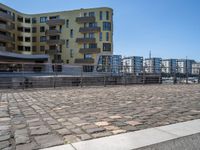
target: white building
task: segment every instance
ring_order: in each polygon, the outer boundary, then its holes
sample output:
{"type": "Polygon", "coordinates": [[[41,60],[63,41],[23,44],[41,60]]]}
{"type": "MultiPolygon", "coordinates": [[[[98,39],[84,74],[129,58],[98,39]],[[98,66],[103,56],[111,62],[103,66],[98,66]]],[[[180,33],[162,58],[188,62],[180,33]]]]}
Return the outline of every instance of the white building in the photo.
{"type": "Polygon", "coordinates": [[[161,73],[161,58],[147,58],[146,60],[145,58],[144,65],[146,73],[161,73]]]}
{"type": "Polygon", "coordinates": [[[199,75],[200,71],[200,63],[193,63],[192,66],[192,74],[195,75],[199,75]]]}
{"type": "Polygon", "coordinates": [[[177,63],[177,59],[163,59],[161,64],[162,72],[163,73],[171,74],[176,73],[177,63]]]}
{"type": "Polygon", "coordinates": [[[137,56],[132,56],[130,57],[124,57],[122,61],[123,63],[123,71],[126,73],[133,73],[137,75],[138,75],[138,74],[143,72],[143,57],[137,56]]]}
{"type": "Polygon", "coordinates": [[[186,74],[186,73],[191,74],[192,74],[192,64],[196,63],[195,62],[194,60],[180,59],[178,59],[177,64],[177,73],[186,74]]]}

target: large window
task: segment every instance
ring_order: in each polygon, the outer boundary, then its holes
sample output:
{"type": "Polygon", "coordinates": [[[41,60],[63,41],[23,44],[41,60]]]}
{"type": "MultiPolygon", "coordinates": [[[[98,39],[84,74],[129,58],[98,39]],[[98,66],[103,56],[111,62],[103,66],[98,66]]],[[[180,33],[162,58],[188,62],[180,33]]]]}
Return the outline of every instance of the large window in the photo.
{"type": "Polygon", "coordinates": [[[70,27],[69,26],[69,20],[67,18],[66,23],[66,28],[70,27]]]}
{"type": "Polygon", "coordinates": [[[100,32],[99,35],[99,41],[102,41],[102,32],[100,32]]]}
{"type": "Polygon", "coordinates": [[[47,21],[47,17],[40,17],[40,23],[46,23],[47,21]]]}
{"type": "Polygon", "coordinates": [[[70,32],[70,37],[73,38],[73,29],[71,29],[70,32]]]}
{"type": "Polygon", "coordinates": [[[95,12],[89,12],[89,16],[95,16],[95,12]]]}
{"type": "Polygon", "coordinates": [[[109,41],[109,32],[106,32],[106,41],[109,41]]]}
{"type": "Polygon", "coordinates": [[[106,31],[111,31],[111,23],[109,22],[103,22],[103,30],[106,31]]]}
{"type": "Polygon", "coordinates": [[[94,36],[95,38],[94,33],[89,33],[89,38],[94,38],[94,36]]]}
{"type": "Polygon", "coordinates": [[[37,23],[37,19],[36,18],[32,18],[32,22],[33,24],[37,23]]]}
{"type": "Polygon", "coordinates": [[[29,18],[25,18],[25,23],[31,23],[31,19],[29,18]]]}
{"type": "Polygon", "coordinates": [[[95,43],[90,43],[89,46],[89,48],[97,48],[97,44],[95,43]]]}
{"type": "Polygon", "coordinates": [[[111,51],[111,43],[103,43],[103,51],[111,51]]]}
{"type": "Polygon", "coordinates": [[[100,11],[99,18],[101,20],[103,20],[103,13],[104,12],[100,11]]]}
{"type": "Polygon", "coordinates": [[[25,37],[25,42],[30,42],[31,38],[29,37],[25,37]]]}
{"type": "Polygon", "coordinates": [[[43,26],[40,27],[40,32],[45,32],[45,27],[43,26]]]}
{"type": "Polygon", "coordinates": [[[106,20],[109,20],[109,11],[106,11],[106,20]]]}
{"type": "Polygon", "coordinates": [[[66,43],[66,48],[69,48],[69,40],[67,38],[66,43]]]}
{"type": "Polygon", "coordinates": [[[73,58],[73,49],[70,49],[70,57],[73,58]]]}
{"type": "Polygon", "coordinates": [[[40,42],[46,42],[46,36],[41,36],[40,38],[40,42]]]}
{"type": "Polygon", "coordinates": [[[36,27],[32,27],[32,33],[36,33],[37,32],[37,28],[36,27]]]}

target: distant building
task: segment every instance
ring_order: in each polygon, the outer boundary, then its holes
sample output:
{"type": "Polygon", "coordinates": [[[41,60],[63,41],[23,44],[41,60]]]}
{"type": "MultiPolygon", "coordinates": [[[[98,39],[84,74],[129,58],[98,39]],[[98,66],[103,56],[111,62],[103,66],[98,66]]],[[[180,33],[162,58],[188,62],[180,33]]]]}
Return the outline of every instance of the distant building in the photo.
{"type": "Polygon", "coordinates": [[[105,56],[101,56],[100,55],[98,64],[97,68],[97,72],[111,72],[115,74],[116,74],[120,73],[122,69],[121,70],[122,66],[122,56],[120,55],[107,55],[105,56]]]}
{"type": "Polygon", "coordinates": [[[200,71],[200,63],[193,63],[192,66],[192,74],[195,75],[199,75],[200,71]]]}
{"type": "Polygon", "coordinates": [[[124,57],[122,61],[123,61],[123,71],[127,73],[131,73],[138,74],[143,72],[143,57],[137,56],[132,56],[130,57],[124,57]]]}
{"type": "Polygon", "coordinates": [[[161,58],[148,58],[147,59],[146,58],[144,62],[145,72],[148,73],[161,73],[161,58]]]}
{"type": "Polygon", "coordinates": [[[194,60],[180,59],[178,59],[177,64],[177,73],[186,74],[186,73],[191,74],[192,74],[192,64],[196,63],[195,62],[194,60]]]}
{"type": "Polygon", "coordinates": [[[112,55],[111,60],[111,70],[112,74],[116,74],[117,75],[121,73],[122,71],[122,56],[120,55],[112,55]]]}
{"type": "Polygon", "coordinates": [[[176,72],[177,64],[177,59],[163,59],[161,65],[162,73],[164,73],[171,74],[176,72]]]}

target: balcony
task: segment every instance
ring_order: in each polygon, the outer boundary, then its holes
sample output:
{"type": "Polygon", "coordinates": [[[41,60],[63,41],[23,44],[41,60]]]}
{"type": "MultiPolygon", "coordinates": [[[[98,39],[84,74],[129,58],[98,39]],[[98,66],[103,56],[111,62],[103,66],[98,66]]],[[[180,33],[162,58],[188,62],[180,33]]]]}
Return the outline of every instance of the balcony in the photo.
{"type": "Polygon", "coordinates": [[[11,15],[0,11],[0,20],[7,21],[8,21],[12,22],[13,20],[13,16],[11,15]]]}
{"type": "Polygon", "coordinates": [[[13,27],[9,25],[4,24],[0,24],[0,31],[8,31],[13,29],[13,27]]]}
{"type": "Polygon", "coordinates": [[[55,44],[60,45],[64,45],[65,44],[65,40],[57,39],[49,39],[51,40],[47,40],[47,44],[52,45],[57,45],[55,44]]]}
{"type": "Polygon", "coordinates": [[[63,25],[65,24],[65,20],[63,19],[53,19],[49,20],[45,23],[48,23],[46,24],[50,26],[63,25]]]}
{"type": "Polygon", "coordinates": [[[81,53],[88,54],[86,53],[91,54],[100,53],[100,48],[82,48],[78,51],[81,53]]]}
{"type": "Polygon", "coordinates": [[[13,42],[13,38],[11,36],[7,35],[0,34],[0,41],[3,42],[13,42]]]}
{"type": "Polygon", "coordinates": [[[96,20],[94,16],[89,16],[85,17],[78,17],[76,18],[76,22],[80,24],[83,23],[95,22],[95,20],[96,20]]]}
{"type": "Polygon", "coordinates": [[[55,29],[53,30],[47,30],[46,33],[47,36],[55,35],[59,35],[61,32],[55,29]]]}
{"type": "Polygon", "coordinates": [[[96,32],[100,32],[101,28],[99,27],[81,27],[79,30],[79,32],[83,33],[96,32]]]}
{"type": "Polygon", "coordinates": [[[94,38],[77,38],[76,41],[78,43],[95,43],[96,41],[96,39],[94,38]]]}
{"type": "Polygon", "coordinates": [[[93,58],[85,59],[81,58],[83,59],[75,59],[75,63],[84,64],[93,64],[94,63],[94,59],[93,58]]]}

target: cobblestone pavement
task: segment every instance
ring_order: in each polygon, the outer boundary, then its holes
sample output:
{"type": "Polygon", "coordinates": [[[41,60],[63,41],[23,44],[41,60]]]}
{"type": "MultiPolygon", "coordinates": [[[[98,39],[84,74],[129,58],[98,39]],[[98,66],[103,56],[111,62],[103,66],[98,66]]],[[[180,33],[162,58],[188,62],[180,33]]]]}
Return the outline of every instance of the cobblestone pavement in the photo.
{"type": "Polygon", "coordinates": [[[0,91],[0,149],[8,150],[12,149],[23,150],[36,149],[80,141],[133,131],[148,128],[180,122],[200,118],[200,85],[136,85],[132,86],[100,87],[75,88],[57,89],[35,89],[23,91],[17,90],[4,90],[0,91]]]}

